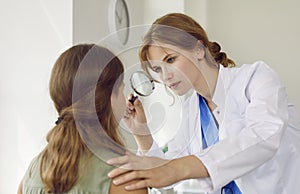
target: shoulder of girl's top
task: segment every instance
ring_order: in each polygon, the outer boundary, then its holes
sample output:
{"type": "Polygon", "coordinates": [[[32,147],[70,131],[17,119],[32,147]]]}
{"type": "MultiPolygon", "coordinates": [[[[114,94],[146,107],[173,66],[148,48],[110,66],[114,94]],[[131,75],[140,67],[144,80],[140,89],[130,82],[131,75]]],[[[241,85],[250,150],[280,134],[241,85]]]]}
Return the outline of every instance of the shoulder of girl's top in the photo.
{"type": "Polygon", "coordinates": [[[29,168],[30,168],[34,165],[37,165],[38,164],[41,157],[41,154],[37,154],[39,155],[34,156],[30,162],[29,164],[29,168]]]}

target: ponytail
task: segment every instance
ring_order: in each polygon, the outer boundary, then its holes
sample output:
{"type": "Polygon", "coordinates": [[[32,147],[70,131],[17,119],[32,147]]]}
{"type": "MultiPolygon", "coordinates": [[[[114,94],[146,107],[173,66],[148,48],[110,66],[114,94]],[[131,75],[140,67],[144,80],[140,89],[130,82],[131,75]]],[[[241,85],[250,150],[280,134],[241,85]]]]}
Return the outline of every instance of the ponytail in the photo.
{"type": "Polygon", "coordinates": [[[63,193],[68,191],[74,186],[77,181],[79,177],[79,164],[82,157],[88,150],[82,140],[76,128],[75,123],[72,112],[70,107],[62,111],[60,118],[62,118],[60,122],[55,126],[52,129],[48,134],[47,137],[48,144],[44,150],[41,154],[41,161],[40,172],[42,180],[45,185],[45,191],[48,193],[63,193]]]}

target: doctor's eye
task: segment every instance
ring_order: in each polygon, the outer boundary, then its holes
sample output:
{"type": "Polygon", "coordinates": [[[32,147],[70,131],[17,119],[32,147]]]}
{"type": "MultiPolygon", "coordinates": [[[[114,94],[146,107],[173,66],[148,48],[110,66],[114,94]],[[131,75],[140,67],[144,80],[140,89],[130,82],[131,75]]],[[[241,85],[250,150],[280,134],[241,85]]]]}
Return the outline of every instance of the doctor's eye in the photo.
{"type": "Polygon", "coordinates": [[[168,58],[167,58],[166,62],[171,64],[172,63],[175,61],[176,57],[170,57],[168,58]]]}

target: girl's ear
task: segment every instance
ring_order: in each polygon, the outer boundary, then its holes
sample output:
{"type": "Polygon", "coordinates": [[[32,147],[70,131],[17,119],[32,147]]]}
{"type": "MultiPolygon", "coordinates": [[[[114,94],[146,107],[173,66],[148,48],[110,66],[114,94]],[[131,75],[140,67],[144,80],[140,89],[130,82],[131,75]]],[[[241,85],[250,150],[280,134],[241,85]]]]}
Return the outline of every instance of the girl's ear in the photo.
{"type": "Polygon", "coordinates": [[[203,44],[202,45],[202,41],[198,40],[197,42],[196,49],[196,56],[198,60],[202,60],[204,58],[205,54],[205,48],[203,44]]]}

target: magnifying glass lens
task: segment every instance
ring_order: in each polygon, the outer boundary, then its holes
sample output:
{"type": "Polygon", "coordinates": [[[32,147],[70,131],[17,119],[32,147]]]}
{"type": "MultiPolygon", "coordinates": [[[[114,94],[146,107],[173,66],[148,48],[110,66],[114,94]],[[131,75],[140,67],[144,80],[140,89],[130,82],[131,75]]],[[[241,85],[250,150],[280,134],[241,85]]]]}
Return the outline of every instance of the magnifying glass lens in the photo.
{"type": "MultiPolygon", "coordinates": [[[[141,96],[148,96],[152,93],[155,88],[154,85],[153,80],[150,79],[145,73],[141,71],[137,71],[132,74],[130,80],[131,86],[132,88],[135,92],[136,93],[141,96]]],[[[133,103],[136,98],[134,95],[133,97],[130,101],[133,103]]]]}

